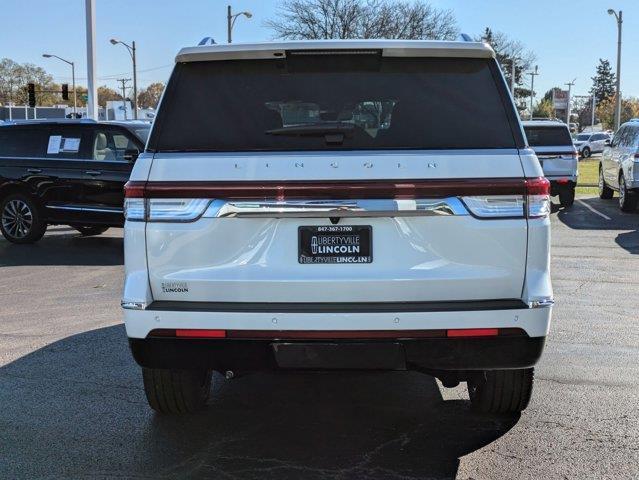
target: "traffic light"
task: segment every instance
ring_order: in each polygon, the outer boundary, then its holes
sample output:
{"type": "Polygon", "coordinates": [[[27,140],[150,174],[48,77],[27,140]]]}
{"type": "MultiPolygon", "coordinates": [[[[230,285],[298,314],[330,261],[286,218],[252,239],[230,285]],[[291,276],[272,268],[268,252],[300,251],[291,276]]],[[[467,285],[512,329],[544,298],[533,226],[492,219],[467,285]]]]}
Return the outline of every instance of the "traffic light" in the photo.
{"type": "Polygon", "coordinates": [[[33,107],[32,108],[36,106],[35,85],[34,83],[28,83],[28,101],[29,107],[33,107]]]}
{"type": "Polygon", "coordinates": [[[67,84],[63,84],[61,85],[62,89],[62,99],[65,100],[69,100],[69,85],[67,84]]]}

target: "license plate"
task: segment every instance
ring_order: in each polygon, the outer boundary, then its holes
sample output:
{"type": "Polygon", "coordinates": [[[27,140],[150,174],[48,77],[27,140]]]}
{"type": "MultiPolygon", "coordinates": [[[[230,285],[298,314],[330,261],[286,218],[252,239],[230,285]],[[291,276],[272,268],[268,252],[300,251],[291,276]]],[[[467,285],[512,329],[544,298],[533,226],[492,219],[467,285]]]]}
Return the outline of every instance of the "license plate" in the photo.
{"type": "Polygon", "coordinates": [[[298,256],[299,263],[304,264],[372,263],[372,226],[365,226],[331,225],[329,226],[300,226],[298,230],[299,247],[298,256]]]}

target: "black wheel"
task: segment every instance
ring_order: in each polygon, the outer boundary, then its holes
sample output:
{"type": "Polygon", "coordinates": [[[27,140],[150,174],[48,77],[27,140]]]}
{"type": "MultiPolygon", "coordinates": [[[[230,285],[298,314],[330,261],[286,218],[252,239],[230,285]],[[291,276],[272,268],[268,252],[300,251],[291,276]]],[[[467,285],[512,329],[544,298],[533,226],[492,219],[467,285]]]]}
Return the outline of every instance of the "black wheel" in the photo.
{"type": "Polygon", "coordinates": [[[623,174],[620,174],[619,181],[619,208],[624,212],[632,212],[636,209],[638,201],[637,195],[633,192],[628,190],[626,184],[625,179],[623,174]]]}
{"type": "Polygon", "coordinates": [[[209,370],[175,370],[142,368],[145,393],[150,407],[157,412],[165,414],[176,414],[193,413],[203,408],[209,396],[213,373],[209,370]]]}
{"type": "Polygon", "coordinates": [[[36,242],[44,235],[47,227],[34,200],[29,195],[18,193],[8,195],[2,200],[0,204],[1,219],[0,224],[0,228],[4,237],[10,242],[18,244],[24,244],[36,242]]]}
{"type": "Polygon", "coordinates": [[[572,186],[563,188],[559,191],[559,199],[562,206],[567,208],[572,206],[574,204],[575,194],[575,188],[576,187],[572,186]]]}
{"type": "Polygon", "coordinates": [[[598,187],[599,193],[599,197],[602,199],[612,199],[614,191],[609,187],[607,185],[604,178],[603,174],[603,170],[600,164],[599,173],[598,187]]]}
{"type": "Polygon", "coordinates": [[[526,369],[484,371],[468,380],[468,390],[473,409],[483,413],[515,413],[523,411],[528,405],[532,393],[534,374],[534,368],[526,369]]]}
{"type": "Polygon", "coordinates": [[[582,157],[585,158],[589,158],[591,155],[591,149],[588,147],[584,147],[582,150],[582,157]]]}
{"type": "Polygon", "coordinates": [[[96,226],[84,226],[72,225],[72,228],[76,229],[83,236],[94,236],[99,235],[107,231],[110,227],[96,226]]]}

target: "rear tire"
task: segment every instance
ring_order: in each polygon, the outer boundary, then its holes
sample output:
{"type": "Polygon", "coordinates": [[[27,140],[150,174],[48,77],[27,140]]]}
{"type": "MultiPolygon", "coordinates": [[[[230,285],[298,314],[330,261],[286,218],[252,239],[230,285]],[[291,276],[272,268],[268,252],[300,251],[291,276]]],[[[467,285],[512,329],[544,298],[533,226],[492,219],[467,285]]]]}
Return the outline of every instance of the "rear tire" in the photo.
{"type": "Polygon", "coordinates": [[[110,227],[96,226],[88,226],[70,225],[75,229],[83,236],[94,236],[99,235],[107,231],[110,227]]]}
{"type": "Polygon", "coordinates": [[[0,201],[0,229],[4,237],[10,242],[17,244],[24,244],[33,243],[41,239],[45,232],[47,227],[46,223],[42,217],[39,207],[33,198],[26,194],[18,193],[7,195],[7,196],[0,201]]]}
{"type": "Polygon", "coordinates": [[[567,187],[560,190],[559,195],[560,204],[566,208],[570,207],[574,204],[575,194],[575,186],[570,186],[572,187],[567,187]]]}
{"type": "Polygon", "coordinates": [[[622,212],[632,212],[636,210],[638,201],[637,195],[633,192],[628,190],[626,184],[625,179],[622,173],[619,178],[619,206],[622,212]]]}
{"type": "Polygon", "coordinates": [[[589,158],[591,155],[591,149],[588,147],[584,147],[582,151],[582,157],[585,158],[589,158]]]}
{"type": "Polygon", "coordinates": [[[193,413],[202,409],[209,397],[212,380],[212,372],[208,370],[179,370],[142,368],[144,388],[149,406],[158,413],[167,414],[178,414],[193,413]]]}
{"type": "Polygon", "coordinates": [[[599,196],[602,199],[611,199],[614,193],[612,189],[608,187],[606,183],[603,175],[603,171],[600,164],[599,173],[599,178],[598,182],[599,196]]]}
{"type": "Polygon", "coordinates": [[[473,409],[483,413],[517,413],[523,411],[528,405],[532,393],[534,374],[534,368],[526,369],[502,370],[492,370],[481,372],[476,376],[468,380],[467,385],[473,409]]]}

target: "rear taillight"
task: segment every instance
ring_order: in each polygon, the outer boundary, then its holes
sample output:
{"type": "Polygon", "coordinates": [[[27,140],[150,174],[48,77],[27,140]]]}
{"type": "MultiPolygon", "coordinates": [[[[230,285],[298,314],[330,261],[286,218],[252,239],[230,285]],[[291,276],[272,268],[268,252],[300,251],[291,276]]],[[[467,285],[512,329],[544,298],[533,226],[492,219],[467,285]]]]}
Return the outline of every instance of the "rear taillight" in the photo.
{"type": "Polygon", "coordinates": [[[523,180],[525,195],[500,195],[466,196],[461,198],[468,209],[475,217],[488,219],[495,218],[521,218],[525,216],[529,218],[539,218],[548,216],[550,213],[550,182],[544,177],[523,180]]]}
{"type": "Polygon", "coordinates": [[[536,178],[526,180],[527,214],[528,218],[542,218],[550,215],[550,183],[548,179],[544,177],[538,177],[536,178]]]}
{"type": "Polygon", "coordinates": [[[291,182],[287,183],[259,182],[160,182],[148,184],[144,182],[130,182],[125,185],[125,219],[133,221],[171,222],[190,222],[200,218],[214,199],[235,200],[258,199],[283,201],[301,199],[354,199],[417,199],[459,196],[473,216],[483,219],[536,218],[548,216],[550,212],[550,185],[547,179],[541,177],[530,179],[468,179],[413,181],[309,182],[291,182]]]}
{"type": "Polygon", "coordinates": [[[462,197],[466,206],[473,215],[480,218],[519,218],[523,217],[525,209],[524,195],[492,195],[488,196],[476,196],[462,197]]]}
{"type": "Polygon", "coordinates": [[[199,198],[144,198],[146,193],[145,185],[132,182],[125,184],[125,196],[124,209],[125,219],[130,221],[181,222],[188,222],[198,219],[205,211],[212,200],[199,198]]]}

